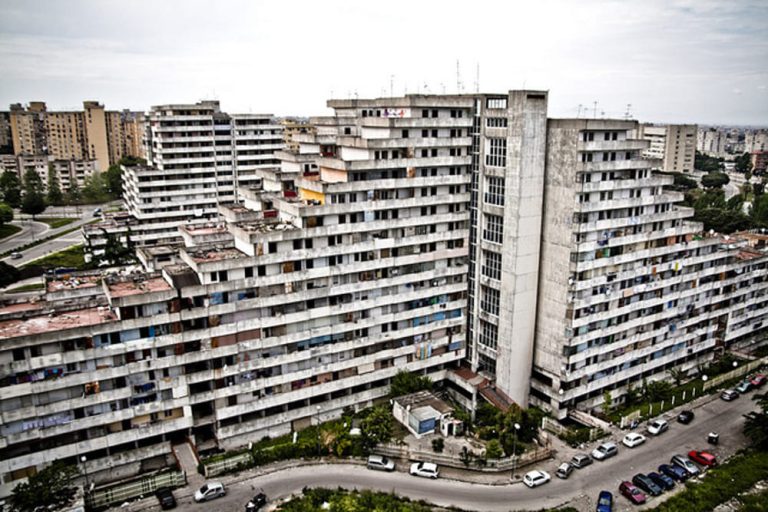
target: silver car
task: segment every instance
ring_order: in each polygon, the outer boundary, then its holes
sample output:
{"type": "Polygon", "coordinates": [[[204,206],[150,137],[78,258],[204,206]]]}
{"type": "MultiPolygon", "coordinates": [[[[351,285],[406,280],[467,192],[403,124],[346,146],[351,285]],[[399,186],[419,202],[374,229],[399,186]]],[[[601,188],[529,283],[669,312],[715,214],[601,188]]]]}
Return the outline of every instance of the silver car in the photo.
{"type": "Polygon", "coordinates": [[[700,473],[700,469],[691,461],[685,456],[680,454],[675,454],[671,459],[672,464],[680,467],[686,471],[690,476],[695,476],[700,473]]]}
{"type": "Polygon", "coordinates": [[[389,471],[394,471],[395,465],[392,461],[387,458],[383,456],[377,455],[372,455],[368,457],[366,465],[368,469],[376,470],[389,471]]]}
{"type": "Polygon", "coordinates": [[[600,445],[592,451],[591,455],[593,459],[598,460],[603,460],[609,458],[618,454],[618,448],[616,444],[611,442],[607,442],[600,445]]]}

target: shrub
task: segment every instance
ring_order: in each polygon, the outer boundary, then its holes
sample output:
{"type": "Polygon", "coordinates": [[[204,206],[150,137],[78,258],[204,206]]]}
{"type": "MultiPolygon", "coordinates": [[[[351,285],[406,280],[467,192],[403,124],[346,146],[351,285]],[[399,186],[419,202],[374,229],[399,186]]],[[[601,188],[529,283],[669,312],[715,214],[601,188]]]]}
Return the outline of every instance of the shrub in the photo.
{"type": "Polygon", "coordinates": [[[442,453],[444,448],[444,441],[442,437],[438,437],[438,438],[432,440],[432,449],[437,453],[442,453]]]}

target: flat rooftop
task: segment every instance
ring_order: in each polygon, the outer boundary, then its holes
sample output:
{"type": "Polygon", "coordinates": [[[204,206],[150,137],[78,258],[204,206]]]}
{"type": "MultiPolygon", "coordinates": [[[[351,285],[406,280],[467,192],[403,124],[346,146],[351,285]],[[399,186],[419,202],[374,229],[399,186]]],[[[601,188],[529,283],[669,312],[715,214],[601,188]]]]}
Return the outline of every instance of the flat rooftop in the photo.
{"type": "Polygon", "coordinates": [[[229,229],[224,225],[189,224],[187,225],[181,224],[178,229],[185,231],[191,235],[200,236],[218,234],[227,234],[229,229]]]}
{"type": "Polygon", "coordinates": [[[282,222],[277,220],[273,222],[260,221],[242,222],[236,223],[235,225],[245,231],[251,233],[266,233],[278,231],[287,231],[297,229],[293,224],[282,222]]]}
{"type": "Polygon", "coordinates": [[[161,277],[155,277],[144,279],[139,276],[135,277],[109,283],[106,283],[111,297],[124,297],[152,292],[170,290],[171,286],[161,277]]]}
{"type": "Polygon", "coordinates": [[[72,290],[99,286],[102,279],[102,275],[90,275],[88,276],[74,276],[68,279],[51,279],[46,284],[46,288],[48,292],[55,292],[65,290],[72,290]]]}
{"type": "Polygon", "coordinates": [[[82,310],[70,311],[62,313],[44,314],[26,319],[11,320],[0,322],[0,338],[8,338],[31,335],[100,324],[117,320],[108,308],[90,308],[82,310]]]}
{"type": "Polygon", "coordinates": [[[203,263],[207,262],[228,260],[246,257],[246,254],[234,248],[226,248],[222,249],[207,249],[192,251],[188,251],[189,256],[197,263],[203,263]]]}

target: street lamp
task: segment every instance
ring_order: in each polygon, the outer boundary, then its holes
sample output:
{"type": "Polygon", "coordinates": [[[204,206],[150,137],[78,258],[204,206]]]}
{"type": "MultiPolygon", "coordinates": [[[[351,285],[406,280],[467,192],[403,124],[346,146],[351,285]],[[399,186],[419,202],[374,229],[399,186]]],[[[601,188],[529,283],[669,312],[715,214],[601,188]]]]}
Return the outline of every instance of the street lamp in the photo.
{"type": "Polygon", "coordinates": [[[85,487],[85,491],[86,493],[90,492],[90,486],[87,469],[87,457],[83,454],[80,458],[81,463],[82,462],[83,466],[86,483],[85,487]]]}
{"type": "Polygon", "coordinates": [[[317,437],[318,457],[322,456],[321,455],[321,442],[320,435],[321,437],[320,424],[319,418],[320,414],[321,408],[318,404],[318,406],[316,406],[316,419],[317,437]]]}
{"type": "Polygon", "coordinates": [[[512,477],[514,481],[516,471],[517,463],[516,448],[516,444],[518,432],[522,426],[518,423],[514,423],[513,442],[513,464],[512,477]]]}

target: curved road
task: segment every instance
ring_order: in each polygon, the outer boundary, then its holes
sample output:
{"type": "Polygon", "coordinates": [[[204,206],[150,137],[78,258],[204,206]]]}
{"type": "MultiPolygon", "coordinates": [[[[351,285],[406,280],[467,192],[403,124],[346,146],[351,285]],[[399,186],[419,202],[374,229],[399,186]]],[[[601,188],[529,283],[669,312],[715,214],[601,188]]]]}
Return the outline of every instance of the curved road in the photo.
{"type": "MultiPolygon", "coordinates": [[[[639,472],[653,471],[659,464],[668,462],[673,454],[707,447],[705,440],[707,433],[714,430],[721,434],[721,444],[711,450],[720,457],[728,457],[747,443],[742,433],[743,414],[755,408],[750,395],[731,402],[715,399],[695,409],[696,417],[692,424],[686,426],[672,421],[670,431],[658,437],[651,438],[643,445],[634,449],[620,447],[619,455],[604,462],[596,462],[584,469],[575,471],[567,481],[554,478],[554,469],[559,462],[555,460],[544,462],[539,466],[552,474],[553,482],[535,489],[529,489],[520,483],[494,486],[465,482],[443,478],[434,481],[407,475],[407,462],[399,462],[397,472],[389,474],[366,470],[362,466],[347,464],[303,465],[230,483],[234,478],[221,478],[229,488],[226,496],[206,504],[194,504],[191,499],[191,489],[177,489],[175,493],[184,510],[234,512],[243,510],[244,505],[257,488],[263,488],[272,502],[298,492],[304,487],[339,487],[391,491],[416,499],[423,499],[440,506],[455,506],[468,510],[492,511],[533,510],[561,505],[569,501],[580,510],[594,510],[594,500],[601,489],[607,489],[614,493],[617,502],[613,510],[624,511],[643,509],[632,505],[617,493],[618,484],[639,472]]],[[[133,505],[129,510],[146,510],[149,504],[156,503],[153,497],[133,505]]],[[[655,507],[660,502],[658,498],[650,500],[648,507],[655,507]]],[[[160,510],[154,505],[151,510],[160,510]]]]}

